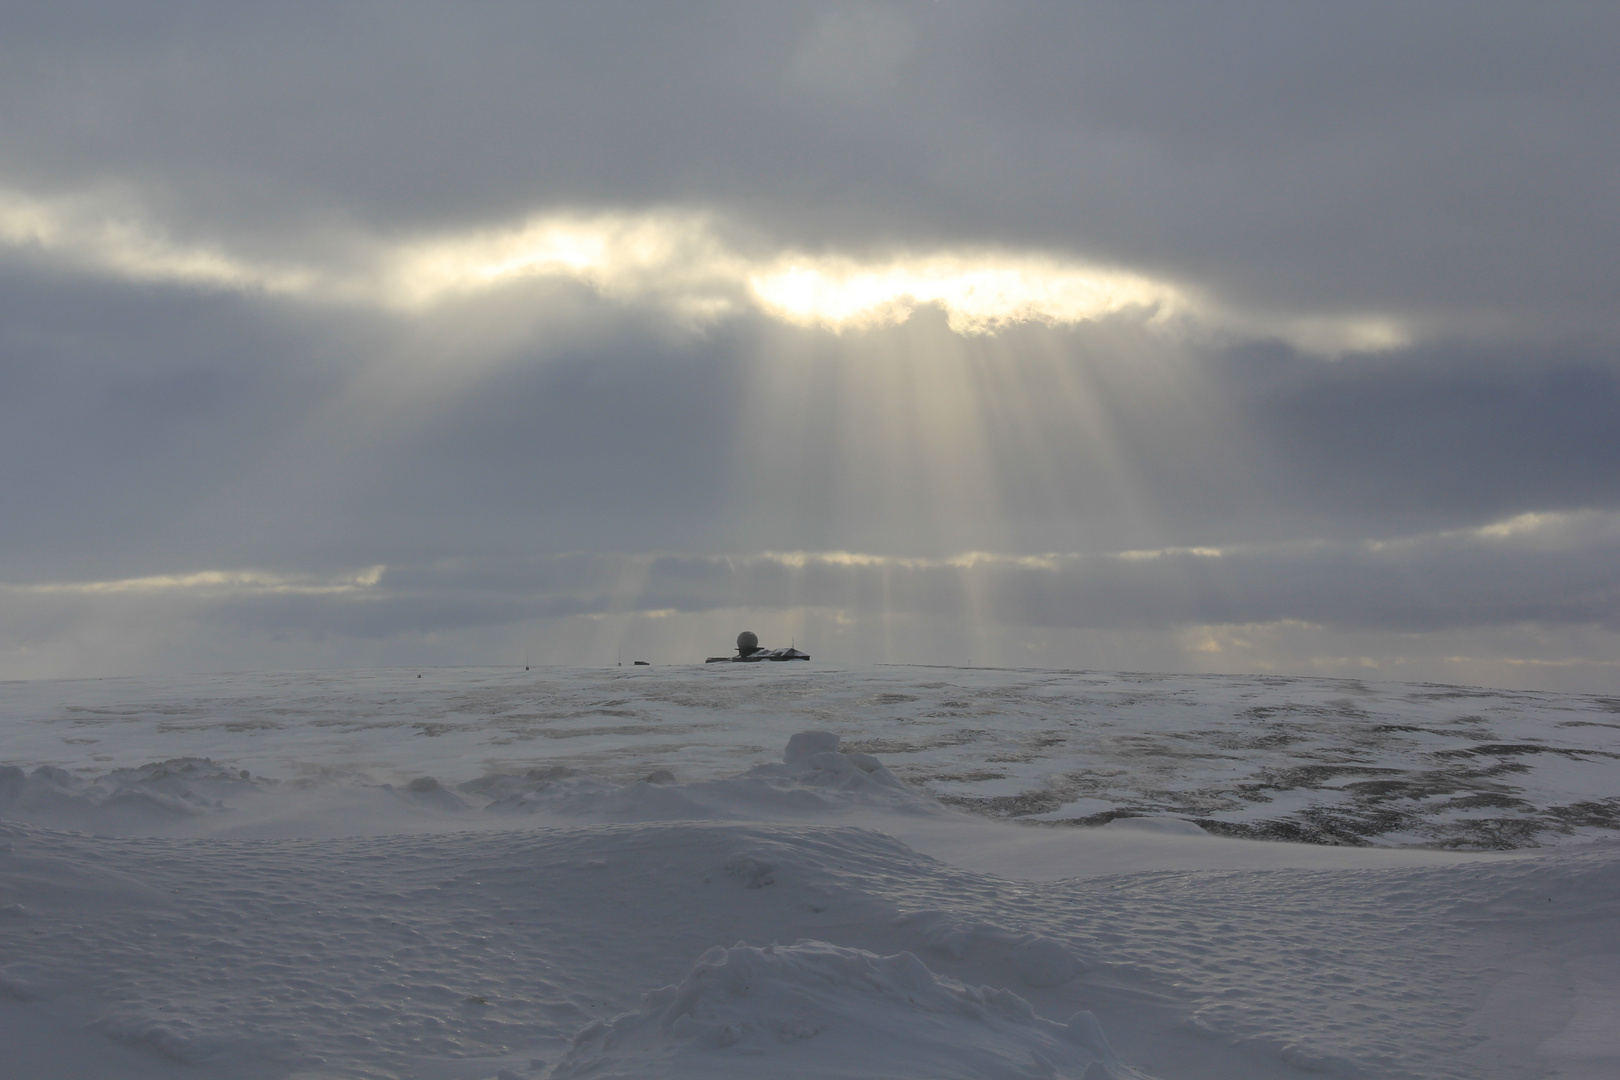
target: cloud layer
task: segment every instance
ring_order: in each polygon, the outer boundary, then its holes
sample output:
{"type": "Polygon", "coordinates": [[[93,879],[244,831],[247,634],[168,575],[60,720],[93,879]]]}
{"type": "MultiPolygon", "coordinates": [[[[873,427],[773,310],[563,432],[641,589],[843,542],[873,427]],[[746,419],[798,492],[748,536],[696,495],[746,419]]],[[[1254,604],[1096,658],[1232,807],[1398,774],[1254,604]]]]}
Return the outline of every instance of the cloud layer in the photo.
{"type": "MultiPolygon", "coordinates": [[[[82,628],[128,621],[183,622],[196,634],[222,634],[244,652],[268,642],[329,643],[406,641],[412,650],[435,637],[472,631],[464,646],[512,663],[541,626],[594,621],[598,629],[579,631],[600,651],[604,625],[620,644],[630,638],[662,662],[693,662],[724,645],[723,621],[763,617],[784,627],[885,627],[884,636],[822,633],[822,659],[837,662],[968,662],[984,656],[960,655],[962,642],[928,627],[972,627],[989,639],[1022,640],[1024,662],[1086,667],[1096,646],[1076,651],[1074,633],[1135,636],[1138,649],[1180,656],[1184,667],[1252,651],[1252,639],[1283,636],[1406,642],[1401,652],[1442,652],[1426,666],[1392,655],[1409,676],[1436,673],[1469,638],[1511,627],[1519,639],[1576,634],[1585,646],[1620,630],[1620,592],[1612,570],[1620,556],[1620,513],[1528,514],[1480,527],[1374,541],[1011,556],[977,552],[946,559],[807,552],[721,556],[575,553],[512,559],[462,559],[370,569],[323,579],[242,572],[0,587],[13,614],[24,613],[33,626],[13,648],[60,650],[82,628]]],[[[1499,666],[1530,665],[1536,678],[1561,668],[1600,688],[1617,661],[1605,655],[1538,655],[1489,658],[1499,666]]],[[[1327,666],[1334,671],[1379,668],[1379,661],[1340,657],[1327,666]]]]}
{"type": "Polygon", "coordinates": [[[1062,7],[998,10],[952,3],[791,7],[636,4],[468,10],[432,4],[271,9],[84,4],[12,13],[0,62],[0,675],[275,663],[452,662],[526,644],[554,660],[603,660],[624,640],[666,660],[701,655],[745,618],[828,656],[992,662],[1326,670],[1506,681],[1604,678],[1620,655],[1614,515],[1620,512],[1620,283],[1613,10],[1589,5],[1062,7]]]}
{"type": "Polygon", "coordinates": [[[1620,514],[1528,514],[1486,526],[1377,541],[1296,543],[1025,556],[971,553],[943,559],[878,556],[847,552],[738,555],[554,555],[522,560],[375,568],[334,583],[296,584],[254,576],[205,575],[183,578],[33,588],[108,591],[184,589],[203,599],[278,599],[272,610],[292,620],[286,628],[312,633],[334,623],[330,609],[342,607],[353,631],[371,637],[432,628],[399,616],[413,607],[433,607],[458,597],[486,610],[490,624],[564,615],[690,613],[726,609],[823,608],[851,617],[903,615],[952,620],[970,618],[1014,626],[1100,629],[1298,622],[1344,629],[1416,633],[1510,623],[1585,624],[1620,631],[1620,589],[1612,571],[1620,552],[1620,514]]]}

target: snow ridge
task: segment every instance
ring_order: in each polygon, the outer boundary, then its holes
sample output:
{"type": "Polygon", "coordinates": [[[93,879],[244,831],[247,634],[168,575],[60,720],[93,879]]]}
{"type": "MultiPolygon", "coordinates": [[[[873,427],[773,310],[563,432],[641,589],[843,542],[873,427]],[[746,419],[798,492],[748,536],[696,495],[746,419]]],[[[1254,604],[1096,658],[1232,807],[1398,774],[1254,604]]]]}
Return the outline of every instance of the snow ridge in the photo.
{"type": "Polygon", "coordinates": [[[590,1025],[577,1034],[553,1078],[754,1078],[766,1071],[773,1077],[838,1080],[884,1080],[901,1075],[970,1080],[1026,1080],[1060,1076],[1104,1080],[1144,1075],[1121,1064],[1091,1013],[1079,1012],[1066,1025],[1039,1018],[1029,1002],[1010,990],[971,986],[935,974],[909,951],[888,956],[806,939],[789,946],[711,948],[679,983],[646,994],[638,1010],[590,1025]]]}

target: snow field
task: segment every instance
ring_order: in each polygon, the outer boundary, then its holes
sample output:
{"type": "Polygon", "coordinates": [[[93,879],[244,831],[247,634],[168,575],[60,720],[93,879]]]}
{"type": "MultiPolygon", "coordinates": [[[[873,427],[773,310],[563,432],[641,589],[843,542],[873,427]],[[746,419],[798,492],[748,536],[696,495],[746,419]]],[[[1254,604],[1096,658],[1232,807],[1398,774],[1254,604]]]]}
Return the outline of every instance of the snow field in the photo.
{"type": "MultiPolygon", "coordinates": [[[[3,729],[0,840],[0,1036],[11,1077],[249,1078],[886,1077],[1274,1080],[1312,1076],[1415,1078],[1614,1077],[1620,1066],[1620,847],[1603,841],[1514,854],[1264,843],[1218,838],[1173,815],[1118,819],[1102,828],[1017,826],[945,808],[871,745],[900,722],[845,713],[839,731],[778,731],[810,711],[835,712],[818,694],[858,701],[903,692],[893,672],[707,686],[720,702],[708,743],[665,753],[659,735],[534,736],[572,755],[490,761],[491,733],[468,720],[436,736],[402,725],[349,731],[347,749],[329,744],[341,710],[316,694],[284,703],[278,729],[255,725],[275,695],[246,684],[227,707],[219,683],[127,693],[129,717],[73,712],[30,684],[3,729]],[[106,754],[122,731],[137,757],[197,739],[207,753],[146,764],[106,754]],[[55,761],[19,753],[56,726],[55,761]],[[744,748],[778,734],[773,760],[744,748]]],[[[442,696],[509,703],[525,691],[464,671],[442,696]]],[[[648,684],[645,697],[704,689],[680,672],[648,684]]],[[[958,673],[1021,695],[1029,673],[958,673]]],[[[1542,716],[1550,724],[1600,714],[1579,700],[1542,716]]],[[[588,716],[548,721],[573,732],[601,722],[588,716]]],[[[1007,745],[1022,737],[1016,715],[994,737],[1007,745]]],[[[1559,734],[1518,718],[1524,740],[1559,734]]]]}

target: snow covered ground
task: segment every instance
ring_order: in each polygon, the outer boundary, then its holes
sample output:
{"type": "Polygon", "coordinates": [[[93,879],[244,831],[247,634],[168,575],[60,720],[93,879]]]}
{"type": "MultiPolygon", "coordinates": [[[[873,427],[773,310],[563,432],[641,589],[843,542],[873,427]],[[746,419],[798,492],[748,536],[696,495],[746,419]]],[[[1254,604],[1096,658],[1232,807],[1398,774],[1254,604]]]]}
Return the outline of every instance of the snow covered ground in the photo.
{"type": "Polygon", "coordinates": [[[464,1080],[554,1077],[980,1077],[985,1078],[1616,1077],[1620,1059],[1620,698],[1302,679],[919,668],[832,670],[815,665],[313,672],[0,684],[0,1058],[5,1078],[419,1077],[464,1080]]]}

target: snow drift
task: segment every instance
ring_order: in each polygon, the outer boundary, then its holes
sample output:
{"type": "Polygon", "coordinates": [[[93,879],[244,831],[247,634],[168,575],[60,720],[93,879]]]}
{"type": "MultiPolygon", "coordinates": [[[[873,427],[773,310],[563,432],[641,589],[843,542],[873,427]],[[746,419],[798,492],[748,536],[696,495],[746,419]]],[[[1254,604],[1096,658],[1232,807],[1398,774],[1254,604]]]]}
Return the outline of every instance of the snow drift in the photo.
{"type": "Polygon", "coordinates": [[[791,735],[780,763],[759,764],[739,775],[681,785],[667,771],[630,784],[617,784],[564,767],[539,768],[520,775],[494,774],[458,785],[459,792],[486,799],[489,811],[547,813],[582,819],[619,822],[669,820],[786,820],[846,813],[859,808],[910,813],[940,813],[941,805],[930,796],[899,781],[874,755],[839,752],[840,737],[834,733],[814,731],[791,735]]]}
{"type": "Polygon", "coordinates": [[[718,947],[708,950],[680,983],[647,993],[638,1010],[586,1026],[551,1075],[559,1080],[579,1078],[815,1078],[819,1080],[887,1080],[899,1076],[926,1076],[944,1080],[1046,1080],[1059,1076],[1100,1080],[1142,1076],[1121,1064],[1091,1013],[1079,1012],[1064,1025],[1037,1017],[1030,1003],[1010,990],[969,986],[935,974],[910,952],[886,956],[816,941],[801,941],[791,947],[718,947]]]}
{"type": "Polygon", "coordinates": [[[476,809],[505,820],[516,814],[577,821],[616,822],[683,820],[795,820],[843,815],[863,810],[889,813],[950,815],[933,797],[898,780],[874,755],[840,752],[838,734],[804,731],[790,737],[782,762],[757,765],[738,775],[682,784],[667,769],[626,784],[561,764],[514,773],[496,772],[448,788],[433,776],[419,776],[401,784],[377,783],[354,773],[287,784],[226,767],[205,758],[178,758],[83,778],[57,766],[38,766],[29,773],[15,766],[0,766],[0,818],[119,835],[154,833],[204,834],[230,828],[235,835],[251,835],[253,822],[266,818],[281,821],[306,809],[320,817],[342,802],[359,832],[378,831],[380,818],[391,832],[474,827],[463,812],[476,809]]]}

